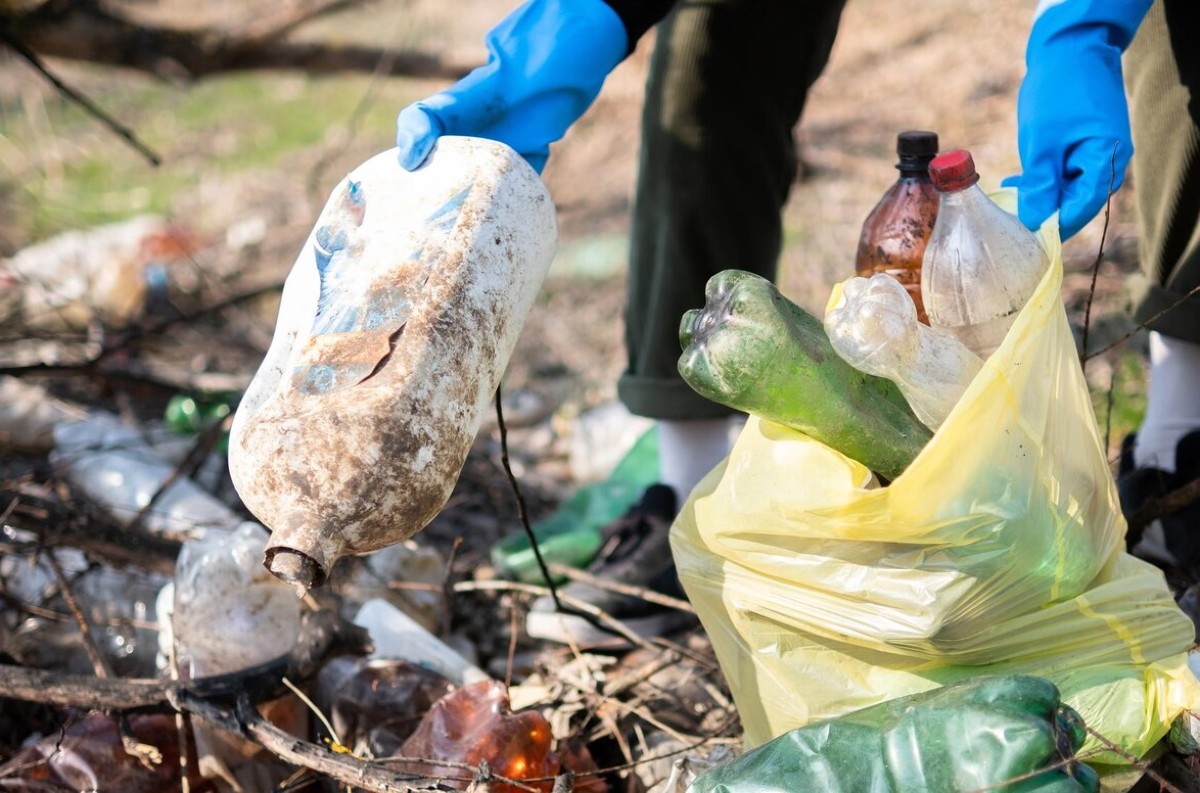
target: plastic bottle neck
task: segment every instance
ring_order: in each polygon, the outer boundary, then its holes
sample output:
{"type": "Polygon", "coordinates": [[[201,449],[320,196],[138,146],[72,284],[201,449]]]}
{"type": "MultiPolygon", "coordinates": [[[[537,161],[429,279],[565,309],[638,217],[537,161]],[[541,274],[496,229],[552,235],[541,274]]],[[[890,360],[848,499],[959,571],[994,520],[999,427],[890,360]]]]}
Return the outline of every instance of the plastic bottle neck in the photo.
{"type": "Polygon", "coordinates": [[[982,199],[986,201],[987,197],[977,183],[957,190],[945,191],[939,191],[939,202],[941,206],[959,206],[978,201],[982,199]]]}
{"type": "Polygon", "coordinates": [[[916,179],[924,181],[930,181],[928,169],[929,165],[933,158],[931,157],[917,157],[901,156],[898,163],[895,166],[900,173],[900,178],[905,179],[916,179]]]}

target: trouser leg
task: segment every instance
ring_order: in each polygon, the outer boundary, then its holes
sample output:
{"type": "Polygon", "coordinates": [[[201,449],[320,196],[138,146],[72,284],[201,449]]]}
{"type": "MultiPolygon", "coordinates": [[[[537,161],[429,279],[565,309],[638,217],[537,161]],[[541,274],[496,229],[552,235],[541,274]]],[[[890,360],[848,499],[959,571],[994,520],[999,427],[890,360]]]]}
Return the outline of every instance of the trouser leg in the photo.
{"type": "Polygon", "coordinates": [[[781,244],[781,214],[796,168],[793,129],[800,116],[809,89],[828,59],[844,0],[683,0],[659,27],[647,85],[631,242],[629,292],[625,316],[628,366],[618,385],[620,398],[633,413],[659,419],[680,420],[715,418],[732,412],[697,395],[677,374],[679,321],[686,310],[704,305],[704,286],[712,275],[729,268],[744,269],[773,279],[781,244]]]}
{"type": "Polygon", "coordinates": [[[1125,68],[1130,96],[1131,123],[1135,148],[1132,166],[1140,231],[1141,274],[1133,283],[1134,319],[1161,334],[1200,344],[1200,293],[1191,293],[1200,286],[1200,47],[1196,41],[1200,26],[1200,4],[1194,0],[1156,0],[1127,52],[1125,68]]]}

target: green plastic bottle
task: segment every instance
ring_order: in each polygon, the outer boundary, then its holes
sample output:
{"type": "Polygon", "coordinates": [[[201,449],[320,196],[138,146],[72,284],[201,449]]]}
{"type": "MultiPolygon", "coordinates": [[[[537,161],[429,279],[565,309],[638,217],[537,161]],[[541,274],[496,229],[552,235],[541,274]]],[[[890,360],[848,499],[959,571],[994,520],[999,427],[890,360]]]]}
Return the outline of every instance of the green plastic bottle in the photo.
{"type": "MultiPolygon", "coordinates": [[[[545,561],[580,568],[585,567],[595,556],[601,545],[601,528],[621,516],[639,499],[646,488],[659,480],[659,459],[657,430],[652,428],[643,434],[617,465],[606,480],[581,487],[551,515],[533,524],[533,530],[545,561]]],[[[545,583],[525,531],[520,531],[509,535],[494,545],[491,551],[492,563],[505,575],[527,583],[545,583]]]]}

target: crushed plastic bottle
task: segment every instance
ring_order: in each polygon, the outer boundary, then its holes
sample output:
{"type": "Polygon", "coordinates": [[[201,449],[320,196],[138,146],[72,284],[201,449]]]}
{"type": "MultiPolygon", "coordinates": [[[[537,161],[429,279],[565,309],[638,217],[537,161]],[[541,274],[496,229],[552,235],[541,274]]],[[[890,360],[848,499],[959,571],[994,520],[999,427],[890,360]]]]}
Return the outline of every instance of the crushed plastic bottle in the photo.
{"type": "Polygon", "coordinates": [[[208,529],[234,529],[242,520],[233,511],[186,477],[177,477],[167,488],[162,488],[177,472],[175,466],[156,455],[138,429],[124,425],[112,414],[97,412],[84,421],[57,425],[54,430],[55,449],[50,456],[51,463],[90,500],[103,508],[122,525],[130,525],[156,496],[152,507],[142,519],[141,526],[149,531],[184,539],[199,536],[208,529]]]}
{"type": "MultiPolygon", "coordinates": [[[[181,675],[187,679],[233,672],[270,661],[290,652],[298,639],[301,621],[300,602],[292,589],[266,572],[260,564],[268,533],[258,524],[246,522],[233,531],[210,531],[204,537],[184,543],[176,567],[171,628],[181,675]]],[[[268,790],[280,780],[276,767],[264,761],[260,747],[208,725],[197,725],[195,732],[201,775],[208,779],[223,779],[235,789],[268,790]]],[[[259,706],[270,720],[297,735],[305,723],[304,711],[294,697],[288,696],[259,706]]]]}
{"type": "Polygon", "coordinates": [[[844,282],[824,320],[825,329],[835,350],[842,359],[860,371],[894,381],[918,418],[934,431],[942,424],[983,364],[982,360],[955,337],[919,322],[916,309],[902,285],[891,276],[881,273],[868,278],[854,277],[844,282]]]}
{"type": "Polygon", "coordinates": [[[263,570],[260,563],[262,551],[267,541],[267,532],[258,524],[245,522],[232,532],[212,531],[202,538],[184,543],[176,566],[173,628],[181,668],[191,678],[236,671],[275,659],[289,652],[299,636],[301,611],[295,592],[263,570]]]}
{"type": "Polygon", "coordinates": [[[354,619],[354,623],[367,630],[375,647],[370,657],[378,659],[400,659],[415,663],[434,671],[457,685],[489,680],[487,674],[402,611],[384,599],[367,601],[354,619]]]}
{"type": "Polygon", "coordinates": [[[409,538],[434,518],[448,499],[553,256],[556,234],[553,202],[536,172],[510,148],[494,141],[443,136],[428,163],[411,173],[399,166],[395,150],[383,152],[357,167],[334,191],[286,281],[274,341],[235,415],[230,444],[230,470],[245,505],[273,531],[264,562],[275,575],[306,588],[321,585],[339,556],[373,551],[409,538]]]}
{"type": "MultiPolygon", "coordinates": [[[[84,717],[22,749],[0,766],[0,791],[119,791],[123,793],[155,793],[181,789],[178,731],[173,714],[132,714],[128,716],[133,738],[159,751],[156,762],[126,753],[115,719],[106,714],[94,713],[84,717]]],[[[213,789],[199,777],[190,776],[190,789],[195,793],[210,793],[213,789]]],[[[190,762],[187,767],[194,772],[196,762],[190,762]]]]}
{"type": "MultiPolygon", "coordinates": [[[[164,575],[131,567],[113,568],[91,563],[84,554],[74,548],[59,548],[52,551],[91,630],[93,641],[115,674],[122,676],[149,677],[154,675],[157,635],[155,602],[159,592],[168,580],[164,575]]],[[[80,630],[62,599],[59,584],[45,555],[48,549],[38,553],[0,555],[0,593],[5,599],[0,608],[0,645],[23,665],[81,674],[94,674],[94,669],[84,647],[80,630]],[[30,615],[22,606],[37,607],[61,615],[62,619],[30,615]]],[[[33,544],[37,536],[9,527],[0,528],[0,540],[33,544]]]]}
{"type": "Polygon", "coordinates": [[[147,215],[89,229],[68,231],[24,249],[8,259],[0,259],[0,321],[40,330],[82,329],[97,320],[115,327],[123,327],[142,314],[151,285],[150,271],[188,257],[198,244],[192,232],[163,218],[147,215]]]}
{"type": "Polygon", "coordinates": [[[923,258],[922,297],[931,324],[953,334],[984,360],[1000,345],[1020,310],[1029,300],[1050,263],[1036,237],[1016,218],[991,201],[977,185],[979,178],[969,151],[955,150],[938,156],[930,163],[930,175],[940,195],[939,214],[923,258]]]}
{"type": "Polygon", "coordinates": [[[405,740],[413,734],[424,715],[439,700],[453,689],[451,682],[433,670],[400,659],[372,659],[337,657],[326,663],[318,674],[314,699],[321,712],[327,714],[339,740],[359,757],[388,757],[398,753],[405,740]]]}
{"type": "MultiPolygon", "coordinates": [[[[405,742],[399,754],[404,757],[435,761],[434,764],[406,765],[402,768],[418,775],[439,778],[446,784],[465,790],[471,780],[471,774],[458,767],[436,765],[436,761],[449,761],[475,767],[485,760],[496,775],[517,781],[553,777],[557,772],[560,760],[551,751],[551,726],[540,713],[530,710],[512,713],[506,688],[502,683],[484,681],[457,689],[436,702],[427,713],[414,733],[405,742]]],[[[492,789],[498,793],[516,793],[521,789],[502,783],[493,783],[492,789]]],[[[552,785],[548,782],[528,782],[531,787],[548,793],[552,785]]]]}

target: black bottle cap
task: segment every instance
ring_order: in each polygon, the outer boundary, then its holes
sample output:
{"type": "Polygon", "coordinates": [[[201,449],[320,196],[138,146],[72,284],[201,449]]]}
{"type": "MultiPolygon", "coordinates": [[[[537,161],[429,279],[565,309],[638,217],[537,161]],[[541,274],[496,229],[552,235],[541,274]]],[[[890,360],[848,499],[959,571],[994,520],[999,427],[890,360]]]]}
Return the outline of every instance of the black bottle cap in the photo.
{"type": "Polygon", "coordinates": [[[896,152],[901,158],[910,157],[914,158],[925,157],[933,158],[938,152],[938,136],[935,132],[920,130],[910,130],[899,133],[897,137],[896,152]]]}

